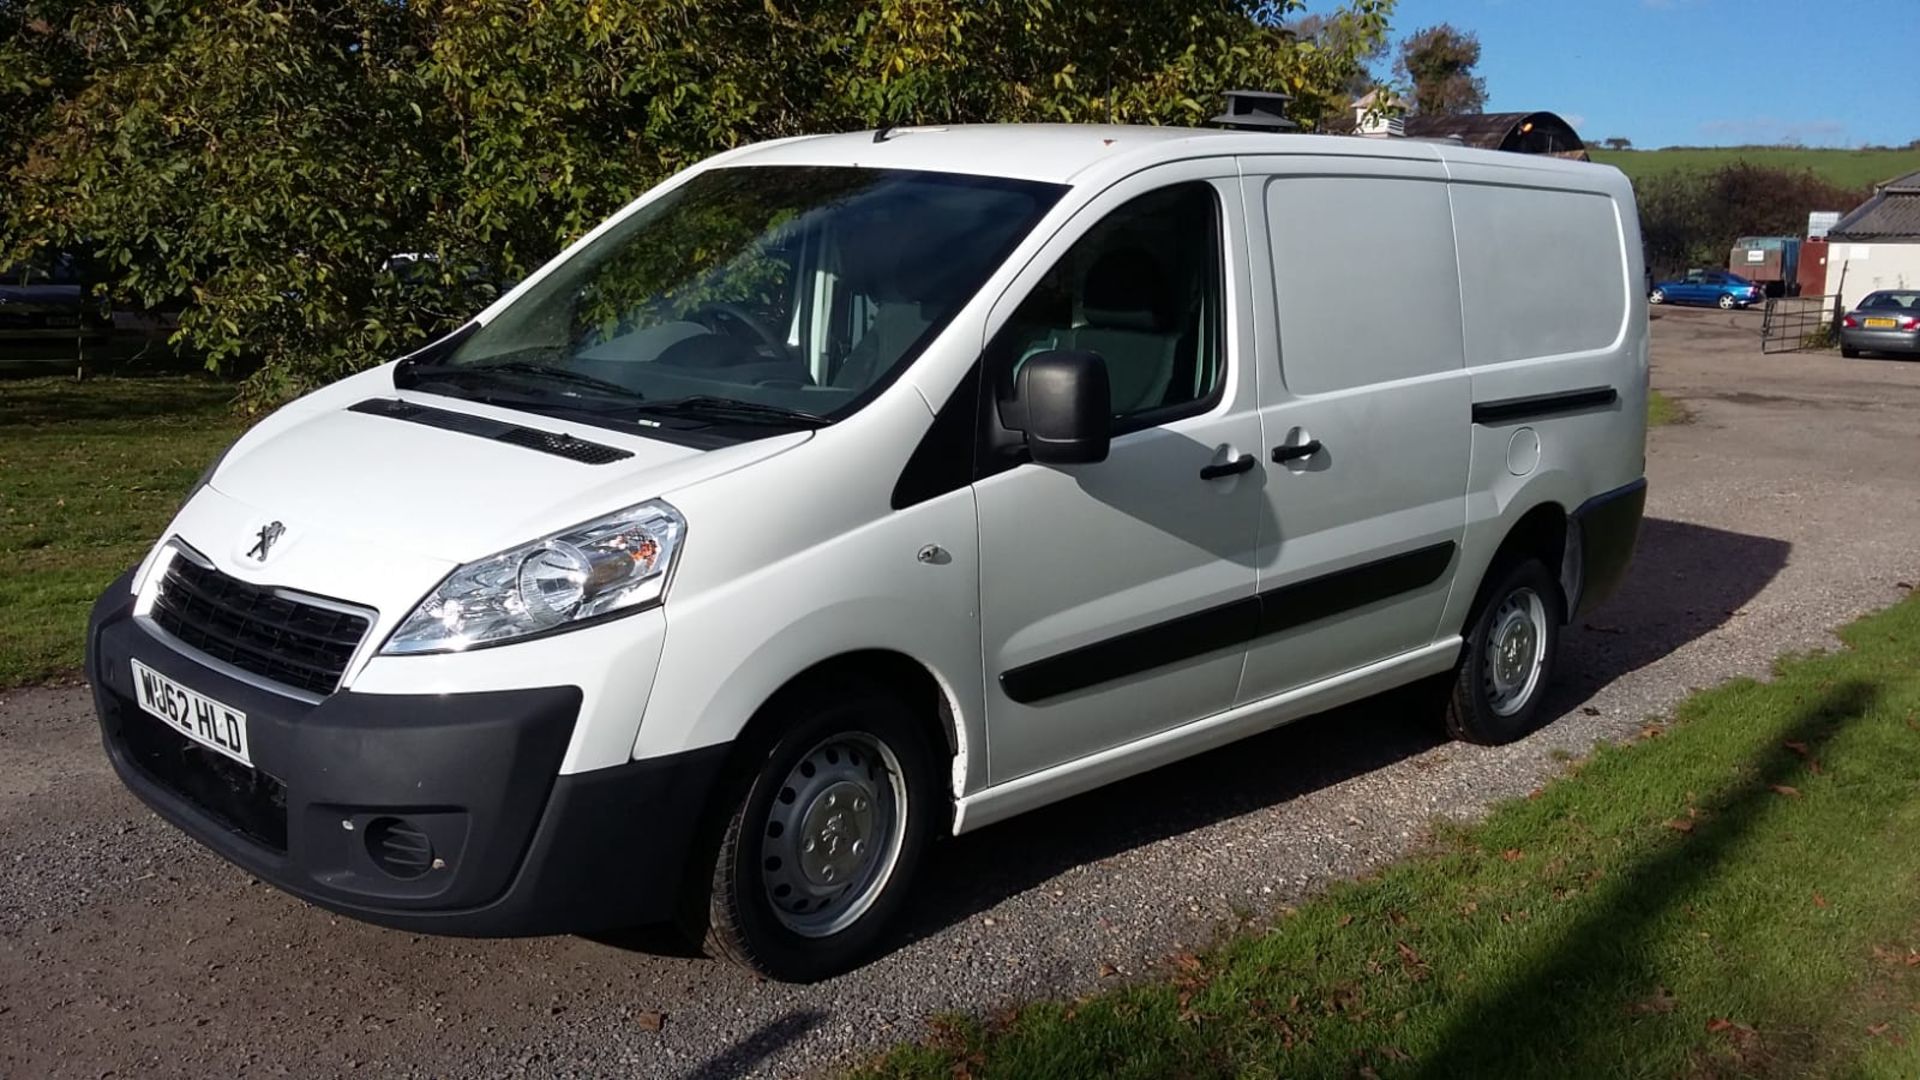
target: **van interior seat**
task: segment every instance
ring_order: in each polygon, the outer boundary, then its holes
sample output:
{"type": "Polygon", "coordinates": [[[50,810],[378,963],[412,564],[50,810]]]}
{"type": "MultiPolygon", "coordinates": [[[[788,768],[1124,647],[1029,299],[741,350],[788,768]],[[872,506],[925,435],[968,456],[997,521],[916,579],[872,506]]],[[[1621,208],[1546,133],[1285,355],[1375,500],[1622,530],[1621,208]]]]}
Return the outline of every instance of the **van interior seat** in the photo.
{"type": "Polygon", "coordinates": [[[1178,306],[1170,292],[1164,267],[1152,253],[1141,247],[1120,247],[1102,253],[1088,269],[1083,285],[1080,322],[1070,333],[1070,348],[1095,352],[1106,360],[1115,414],[1128,414],[1160,405],[1165,399],[1174,374],[1181,335],[1178,326],[1178,306]]]}

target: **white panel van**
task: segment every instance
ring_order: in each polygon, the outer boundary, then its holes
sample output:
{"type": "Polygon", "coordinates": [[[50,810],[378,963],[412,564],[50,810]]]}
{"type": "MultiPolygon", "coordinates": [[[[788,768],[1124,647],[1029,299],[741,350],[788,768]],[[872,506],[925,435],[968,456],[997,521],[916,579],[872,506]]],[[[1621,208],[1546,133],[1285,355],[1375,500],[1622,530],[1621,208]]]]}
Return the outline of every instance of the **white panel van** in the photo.
{"type": "Polygon", "coordinates": [[[1461,740],[1502,743],[1539,724],[1561,629],[1622,579],[1642,516],[1648,339],[1636,214],[1628,182],[1612,168],[1411,141],[1095,126],[895,129],[766,143],[717,156],[649,191],[442,342],[299,399],[254,427],[214,463],[145,561],[111,586],[93,610],[88,664],[107,750],[123,781],[160,814],[248,871],[328,909],[406,930],[482,935],[586,931],[679,920],[724,955],[781,980],[843,971],[879,947],[933,841],[1390,687],[1452,673],[1443,722],[1461,740]]]}

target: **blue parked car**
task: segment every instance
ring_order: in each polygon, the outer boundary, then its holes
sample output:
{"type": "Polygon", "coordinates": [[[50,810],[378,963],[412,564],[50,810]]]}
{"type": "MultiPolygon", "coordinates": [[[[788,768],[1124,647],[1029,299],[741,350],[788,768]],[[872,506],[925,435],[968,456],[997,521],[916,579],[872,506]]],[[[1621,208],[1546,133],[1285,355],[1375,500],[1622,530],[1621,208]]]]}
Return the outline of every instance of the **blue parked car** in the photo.
{"type": "Polygon", "coordinates": [[[1761,301],[1765,295],[1764,288],[1736,274],[1717,270],[1691,270],[1681,279],[1655,283],[1649,294],[1649,302],[1656,305],[1665,303],[1712,304],[1724,310],[1743,308],[1761,301]]]}

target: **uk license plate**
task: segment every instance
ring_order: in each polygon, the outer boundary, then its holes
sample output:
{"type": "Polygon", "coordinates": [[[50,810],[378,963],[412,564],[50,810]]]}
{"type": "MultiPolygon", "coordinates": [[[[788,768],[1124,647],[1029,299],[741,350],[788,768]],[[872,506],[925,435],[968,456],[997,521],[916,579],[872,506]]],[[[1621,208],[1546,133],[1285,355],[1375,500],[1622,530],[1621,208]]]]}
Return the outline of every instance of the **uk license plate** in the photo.
{"type": "Polygon", "coordinates": [[[1896,323],[1895,319],[1887,317],[1868,317],[1863,320],[1864,324],[1867,328],[1881,329],[1886,329],[1895,327],[1896,323]]]}
{"type": "Polygon", "coordinates": [[[135,660],[131,661],[136,699],[141,708],[193,741],[251,767],[246,714],[184,686],[135,660]]]}

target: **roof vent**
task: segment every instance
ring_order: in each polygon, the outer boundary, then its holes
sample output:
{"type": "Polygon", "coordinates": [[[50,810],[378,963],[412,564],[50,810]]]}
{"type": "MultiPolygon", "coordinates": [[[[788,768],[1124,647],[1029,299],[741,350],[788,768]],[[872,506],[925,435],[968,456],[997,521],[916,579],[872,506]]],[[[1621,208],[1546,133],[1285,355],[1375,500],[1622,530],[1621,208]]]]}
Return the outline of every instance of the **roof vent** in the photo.
{"type": "Polygon", "coordinates": [[[1284,107],[1291,97],[1285,93],[1243,90],[1233,90],[1226,93],[1226,111],[1212,120],[1213,124],[1227,129],[1274,132],[1298,130],[1299,125],[1284,115],[1284,107]]]}

